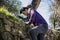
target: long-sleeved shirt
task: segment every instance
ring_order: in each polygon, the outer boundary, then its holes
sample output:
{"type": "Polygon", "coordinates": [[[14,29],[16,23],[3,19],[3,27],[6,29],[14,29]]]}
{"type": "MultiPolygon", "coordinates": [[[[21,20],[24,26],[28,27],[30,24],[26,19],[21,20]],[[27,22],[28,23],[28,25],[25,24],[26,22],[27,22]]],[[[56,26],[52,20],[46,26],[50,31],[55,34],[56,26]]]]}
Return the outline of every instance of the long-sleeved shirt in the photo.
{"type": "Polygon", "coordinates": [[[27,24],[31,24],[32,23],[36,26],[40,24],[47,24],[47,23],[43,17],[35,10],[30,8],[29,10],[28,8],[28,15],[29,23],[27,24]]]}

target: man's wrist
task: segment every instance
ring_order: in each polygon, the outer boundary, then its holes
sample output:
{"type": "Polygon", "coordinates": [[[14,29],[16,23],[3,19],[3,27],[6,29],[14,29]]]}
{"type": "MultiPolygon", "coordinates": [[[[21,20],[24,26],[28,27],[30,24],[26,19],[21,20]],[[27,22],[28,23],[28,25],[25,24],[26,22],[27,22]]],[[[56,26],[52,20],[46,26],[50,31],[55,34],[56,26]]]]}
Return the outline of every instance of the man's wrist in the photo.
{"type": "Polygon", "coordinates": [[[29,24],[29,22],[25,22],[25,24],[29,24]]]}

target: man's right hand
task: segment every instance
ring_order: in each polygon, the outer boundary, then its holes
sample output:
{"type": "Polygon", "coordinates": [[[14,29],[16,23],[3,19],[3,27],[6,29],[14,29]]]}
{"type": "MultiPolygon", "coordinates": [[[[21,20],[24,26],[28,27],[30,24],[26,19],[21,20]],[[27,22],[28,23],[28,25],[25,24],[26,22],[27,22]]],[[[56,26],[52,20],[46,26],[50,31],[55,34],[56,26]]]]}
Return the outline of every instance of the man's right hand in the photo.
{"type": "Polygon", "coordinates": [[[28,23],[30,22],[25,22],[26,25],[30,24],[28,23]]]}

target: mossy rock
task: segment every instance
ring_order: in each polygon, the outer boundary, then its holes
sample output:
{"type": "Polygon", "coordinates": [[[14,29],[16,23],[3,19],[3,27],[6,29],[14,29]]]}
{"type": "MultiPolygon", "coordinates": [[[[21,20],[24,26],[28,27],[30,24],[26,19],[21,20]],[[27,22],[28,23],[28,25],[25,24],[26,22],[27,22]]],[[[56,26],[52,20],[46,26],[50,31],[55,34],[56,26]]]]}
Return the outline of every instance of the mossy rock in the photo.
{"type": "Polygon", "coordinates": [[[59,31],[56,29],[49,29],[45,36],[45,40],[59,40],[60,38],[59,39],[60,35],[60,31],[59,31]]]}

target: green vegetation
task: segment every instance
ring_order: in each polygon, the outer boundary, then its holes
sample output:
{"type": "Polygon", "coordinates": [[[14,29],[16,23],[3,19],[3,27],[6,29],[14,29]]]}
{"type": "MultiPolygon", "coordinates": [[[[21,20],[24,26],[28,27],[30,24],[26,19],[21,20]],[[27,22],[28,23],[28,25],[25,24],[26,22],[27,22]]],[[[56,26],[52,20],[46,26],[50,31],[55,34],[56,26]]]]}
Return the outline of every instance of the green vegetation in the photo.
{"type": "Polygon", "coordinates": [[[20,19],[18,18],[14,15],[14,14],[10,12],[4,7],[0,7],[0,15],[2,13],[6,15],[8,18],[6,19],[10,20],[17,21],[20,19]]]}
{"type": "Polygon", "coordinates": [[[1,8],[3,5],[8,11],[13,13],[17,16],[18,15],[21,8],[21,4],[22,4],[20,1],[16,0],[0,0],[0,4],[1,8]]]}

